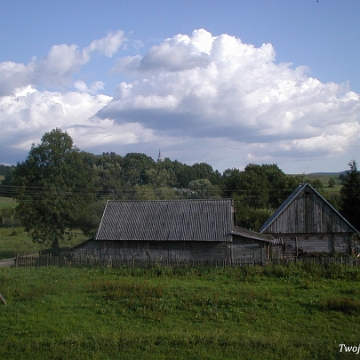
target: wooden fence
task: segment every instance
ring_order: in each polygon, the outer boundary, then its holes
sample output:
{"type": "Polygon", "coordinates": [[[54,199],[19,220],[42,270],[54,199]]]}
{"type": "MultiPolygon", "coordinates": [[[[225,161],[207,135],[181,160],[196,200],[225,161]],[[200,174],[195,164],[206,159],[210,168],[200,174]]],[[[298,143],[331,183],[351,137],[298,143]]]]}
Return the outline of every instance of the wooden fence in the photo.
{"type": "Polygon", "coordinates": [[[75,267],[90,267],[94,266],[111,267],[153,267],[157,266],[176,267],[214,267],[243,266],[256,265],[263,266],[273,264],[286,266],[291,264],[302,263],[310,263],[323,265],[328,264],[334,264],[342,266],[353,266],[360,267],[360,258],[344,257],[328,257],[306,258],[280,259],[275,259],[271,261],[266,261],[256,260],[250,257],[236,260],[237,261],[215,259],[211,260],[187,260],[165,259],[160,260],[128,259],[121,259],[117,258],[111,259],[106,259],[91,257],[74,258],[70,256],[36,256],[16,257],[14,260],[15,267],[27,267],[29,268],[42,266],[75,267]]]}
{"type": "Polygon", "coordinates": [[[294,258],[274,259],[270,262],[273,264],[286,265],[297,263],[309,263],[322,265],[329,264],[333,264],[343,266],[351,266],[360,267],[360,258],[358,257],[356,258],[348,256],[340,256],[338,257],[302,257],[294,258]]]}

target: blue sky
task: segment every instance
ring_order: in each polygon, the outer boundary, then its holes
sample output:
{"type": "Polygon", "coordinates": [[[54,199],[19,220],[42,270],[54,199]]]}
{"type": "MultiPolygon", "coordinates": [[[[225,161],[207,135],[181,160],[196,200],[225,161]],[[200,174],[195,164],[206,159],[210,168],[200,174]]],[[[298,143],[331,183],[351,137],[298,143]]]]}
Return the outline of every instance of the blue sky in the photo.
{"type": "Polygon", "coordinates": [[[0,126],[0,163],[12,164],[25,159],[32,143],[38,143],[45,132],[57,127],[68,132],[80,149],[96,153],[111,151],[124,155],[129,152],[142,152],[155,158],[160,147],[164,156],[187,163],[206,162],[222,172],[227,168],[242,168],[249,163],[275,163],[287,173],[345,170],[350,159],[358,159],[360,130],[360,23],[360,2],[356,0],[337,0],[159,1],[30,1],[3,0],[0,27],[0,126]]]}

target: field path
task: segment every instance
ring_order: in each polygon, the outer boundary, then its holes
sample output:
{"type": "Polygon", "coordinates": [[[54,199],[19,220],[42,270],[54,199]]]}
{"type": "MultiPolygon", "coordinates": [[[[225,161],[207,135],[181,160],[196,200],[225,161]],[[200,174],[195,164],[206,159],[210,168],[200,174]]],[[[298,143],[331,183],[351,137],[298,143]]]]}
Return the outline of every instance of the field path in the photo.
{"type": "Polygon", "coordinates": [[[16,259],[12,258],[10,259],[4,259],[0,260],[0,268],[3,267],[7,267],[14,266],[14,260],[16,259]]]}

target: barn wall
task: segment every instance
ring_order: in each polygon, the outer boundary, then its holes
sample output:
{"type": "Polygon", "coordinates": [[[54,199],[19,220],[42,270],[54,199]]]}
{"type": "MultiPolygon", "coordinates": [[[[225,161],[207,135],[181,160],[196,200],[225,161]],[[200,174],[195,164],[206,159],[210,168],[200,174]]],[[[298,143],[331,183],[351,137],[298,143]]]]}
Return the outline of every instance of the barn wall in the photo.
{"type": "Polygon", "coordinates": [[[295,257],[307,253],[323,253],[332,254],[336,253],[343,254],[351,254],[350,235],[348,234],[339,234],[308,234],[310,235],[302,234],[279,234],[284,241],[283,252],[283,257],[295,257]]]}
{"type": "Polygon", "coordinates": [[[297,233],[305,233],[309,234],[314,233],[330,233],[351,232],[353,231],[347,223],[334,210],[310,188],[305,188],[283,211],[266,230],[266,233],[276,234],[283,233],[288,233],[292,234],[297,233]]]}
{"type": "Polygon", "coordinates": [[[333,241],[334,245],[335,253],[351,254],[352,252],[351,239],[351,234],[337,234],[333,236],[333,241]]]}
{"type": "Polygon", "coordinates": [[[231,244],[232,260],[235,261],[240,259],[244,259],[249,258],[257,261],[264,260],[268,260],[269,255],[268,250],[269,245],[266,242],[249,239],[237,236],[234,236],[233,241],[231,244]]]}
{"type": "Polygon", "coordinates": [[[279,244],[275,244],[277,245],[272,245],[270,248],[270,253],[271,259],[281,259],[283,258],[284,246],[279,244]]]}
{"type": "Polygon", "coordinates": [[[138,259],[141,260],[192,260],[197,259],[201,260],[226,259],[229,257],[229,245],[225,242],[200,242],[196,241],[192,242],[181,241],[104,241],[106,240],[99,241],[93,240],[83,244],[83,245],[73,249],[73,257],[85,257],[94,256],[100,258],[107,259],[114,258],[126,260],[138,259]]]}

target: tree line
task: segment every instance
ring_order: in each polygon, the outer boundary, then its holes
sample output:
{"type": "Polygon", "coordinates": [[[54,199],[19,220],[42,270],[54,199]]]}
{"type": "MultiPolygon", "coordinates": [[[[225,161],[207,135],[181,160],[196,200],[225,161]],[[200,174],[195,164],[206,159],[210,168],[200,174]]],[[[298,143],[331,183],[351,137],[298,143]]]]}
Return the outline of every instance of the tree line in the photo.
{"type": "MultiPolygon", "coordinates": [[[[43,135],[40,144],[32,146],[25,161],[3,172],[5,177],[0,187],[0,196],[13,196],[18,202],[17,213],[22,223],[35,241],[52,244],[55,249],[59,247],[59,242],[71,236],[71,229],[81,229],[89,236],[93,234],[97,226],[106,200],[157,200],[192,198],[213,198],[230,197],[234,199],[236,211],[236,224],[257,231],[263,223],[300,183],[308,182],[322,194],[326,196],[323,185],[320,180],[311,181],[303,175],[293,176],[287,175],[275,164],[266,164],[262,165],[250,164],[243,170],[227,169],[222,174],[207,163],[199,163],[189,165],[167,158],[161,161],[156,161],[146,154],[136,153],[129,153],[124,156],[111,152],[98,155],[82,151],[75,146],[71,137],[65,132],[57,128],[43,135]]],[[[353,185],[346,187],[346,182],[352,176],[357,179],[358,173],[355,160],[350,173],[355,173],[345,178],[344,187],[348,189],[341,197],[327,198],[338,209],[346,211],[345,201],[353,185]]],[[[359,203],[360,194],[355,202],[359,203]]]]}

